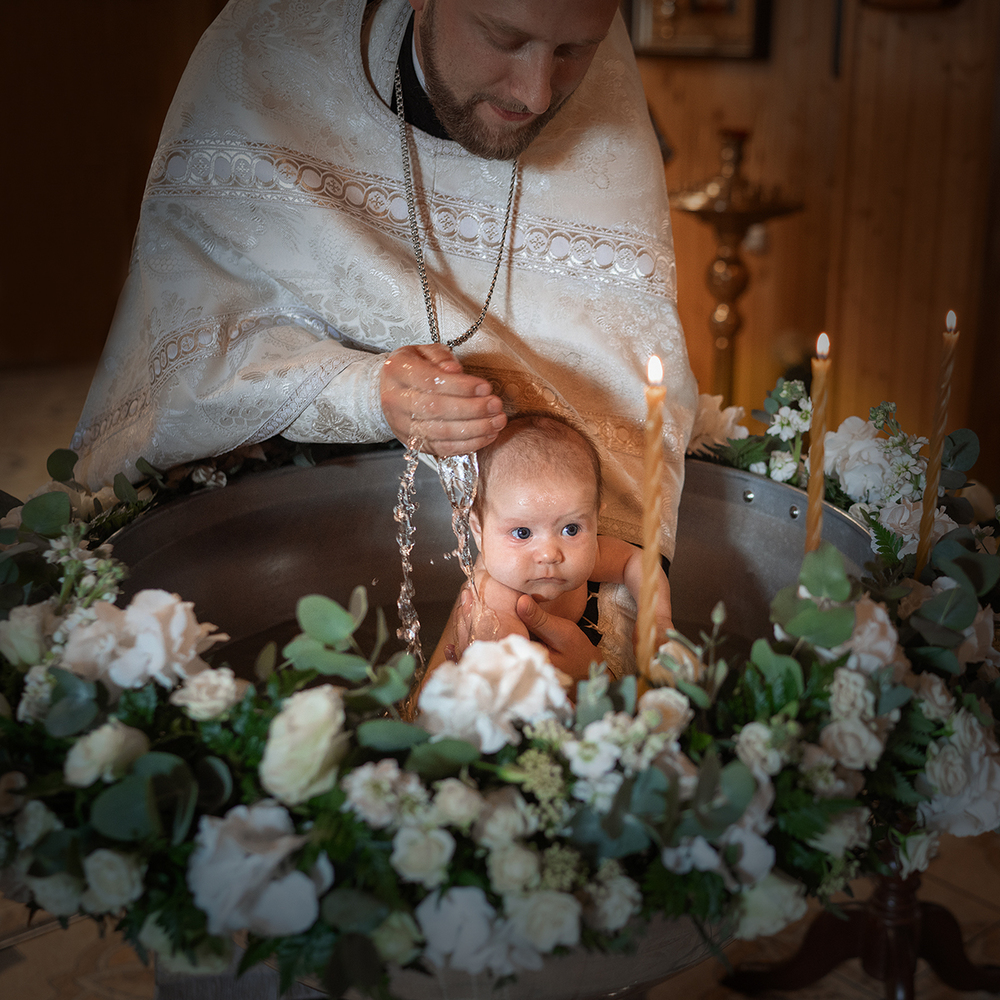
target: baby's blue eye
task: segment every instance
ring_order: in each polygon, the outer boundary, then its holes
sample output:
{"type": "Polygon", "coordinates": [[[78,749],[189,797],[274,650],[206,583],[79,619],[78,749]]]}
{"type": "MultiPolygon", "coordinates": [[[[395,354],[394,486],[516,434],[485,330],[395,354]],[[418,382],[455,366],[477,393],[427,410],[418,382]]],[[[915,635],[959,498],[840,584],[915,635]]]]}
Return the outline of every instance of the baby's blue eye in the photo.
{"type": "Polygon", "coordinates": [[[567,524],[563,529],[563,534],[572,537],[577,535],[581,529],[579,525],[575,523],[567,524]]]}
{"type": "Polygon", "coordinates": [[[514,537],[520,540],[525,540],[531,537],[531,530],[524,526],[513,529],[512,533],[514,537]]]}

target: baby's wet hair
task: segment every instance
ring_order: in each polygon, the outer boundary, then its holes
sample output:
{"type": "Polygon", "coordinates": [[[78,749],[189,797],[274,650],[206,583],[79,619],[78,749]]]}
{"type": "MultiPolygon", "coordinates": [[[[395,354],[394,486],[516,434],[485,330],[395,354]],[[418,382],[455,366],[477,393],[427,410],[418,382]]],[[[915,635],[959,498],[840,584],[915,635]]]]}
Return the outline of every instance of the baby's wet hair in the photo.
{"type": "Polygon", "coordinates": [[[568,456],[567,449],[576,449],[581,452],[592,469],[596,492],[596,505],[600,506],[603,487],[602,465],[599,452],[588,434],[562,416],[546,411],[525,411],[512,416],[495,441],[477,452],[479,483],[472,510],[482,518],[490,475],[497,460],[508,445],[516,441],[523,454],[519,456],[524,463],[531,462],[541,467],[565,465],[568,456]]]}

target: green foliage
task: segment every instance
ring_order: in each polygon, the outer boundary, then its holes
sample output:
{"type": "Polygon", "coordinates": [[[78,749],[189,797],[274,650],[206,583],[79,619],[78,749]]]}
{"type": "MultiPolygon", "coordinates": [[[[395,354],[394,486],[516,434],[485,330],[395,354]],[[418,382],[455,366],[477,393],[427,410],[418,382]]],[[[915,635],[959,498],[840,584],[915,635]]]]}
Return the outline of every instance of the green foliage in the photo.
{"type": "Polygon", "coordinates": [[[72,516],[72,508],[69,497],[64,492],[54,491],[36,496],[24,504],[21,513],[21,524],[23,529],[48,538],[54,538],[62,534],[66,525],[70,523],[72,516]]]}
{"type": "Polygon", "coordinates": [[[79,456],[70,449],[57,449],[48,456],[46,467],[48,474],[52,480],[64,482],[72,480],[75,466],[79,456]]]}
{"type": "Polygon", "coordinates": [[[138,492],[125,475],[121,473],[117,473],[114,478],[113,483],[114,492],[116,496],[121,502],[132,505],[135,505],[140,503],[138,492]]]}
{"type": "Polygon", "coordinates": [[[478,760],[480,756],[479,749],[464,740],[445,738],[432,742],[423,742],[413,746],[408,755],[405,764],[405,770],[416,772],[426,781],[432,781],[458,774],[461,770],[478,760]]]}
{"type": "Polygon", "coordinates": [[[94,683],[88,682],[64,669],[52,667],[49,672],[57,679],[51,695],[50,708],[45,719],[45,727],[49,734],[56,737],[67,737],[81,732],[92,724],[100,711],[98,700],[98,686],[94,683]]]}
{"type": "Polygon", "coordinates": [[[843,602],[849,600],[851,595],[851,584],[846,572],[843,556],[830,542],[823,542],[816,550],[808,553],[804,556],[799,576],[799,582],[814,599],[826,598],[832,601],[843,602]]]}
{"type": "Polygon", "coordinates": [[[430,739],[428,733],[424,728],[393,719],[371,719],[360,724],[356,732],[359,745],[371,749],[389,753],[409,749],[430,739]]]}

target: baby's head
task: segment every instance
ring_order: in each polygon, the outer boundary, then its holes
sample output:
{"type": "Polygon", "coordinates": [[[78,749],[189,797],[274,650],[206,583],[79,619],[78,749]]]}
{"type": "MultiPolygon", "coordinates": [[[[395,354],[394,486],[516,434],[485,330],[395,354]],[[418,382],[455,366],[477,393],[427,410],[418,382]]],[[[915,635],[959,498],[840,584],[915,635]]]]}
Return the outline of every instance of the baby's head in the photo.
{"type": "Polygon", "coordinates": [[[602,485],[600,458],[593,444],[565,420],[546,414],[523,414],[511,418],[496,440],[478,453],[480,477],[476,500],[469,521],[484,564],[491,576],[512,589],[546,601],[586,583],[597,556],[597,527],[602,485]]]}

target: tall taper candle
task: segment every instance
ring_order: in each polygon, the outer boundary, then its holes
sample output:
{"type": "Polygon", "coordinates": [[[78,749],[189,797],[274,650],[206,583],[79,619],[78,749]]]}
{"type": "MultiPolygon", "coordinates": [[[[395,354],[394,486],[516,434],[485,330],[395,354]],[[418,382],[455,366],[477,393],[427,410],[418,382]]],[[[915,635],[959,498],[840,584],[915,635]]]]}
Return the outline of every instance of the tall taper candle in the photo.
{"type": "Polygon", "coordinates": [[[937,506],[943,450],[950,398],[951,382],[959,333],[956,328],[957,318],[954,311],[949,311],[946,318],[946,329],[943,333],[939,388],[934,414],[934,420],[930,442],[917,553],[916,575],[917,579],[926,565],[930,554],[934,517],[937,506]]]}
{"type": "Polygon", "coordinates": [[[649,359],[645,395],[647,411],[645,430],[642,535],[643,542],[641,583],[637,616],[638,647],[637,660],[641,688],[646,686],[642,680],[648,676],[649,667],[657,647],[656,625],[657,585],[661,557],[660,546],[663,467],[662,411],[666,390],[662,383],[663,372],[660,360],[654,355],[649,359]]]}
{"type": "Polygon", "coordinates": [[[824,462],[828,391],[827,377],[830,369],[829,348],[829,339],[826,333],[821,333],[817,339],[816,357],[812,359],[812,383],[811,387],[812,413],[810,432],[808,499],[805,552],[812,552],[819,547],[822,536],[822,507],[825,491],[824,462]]]}

